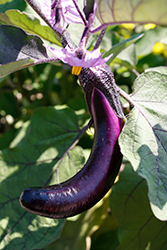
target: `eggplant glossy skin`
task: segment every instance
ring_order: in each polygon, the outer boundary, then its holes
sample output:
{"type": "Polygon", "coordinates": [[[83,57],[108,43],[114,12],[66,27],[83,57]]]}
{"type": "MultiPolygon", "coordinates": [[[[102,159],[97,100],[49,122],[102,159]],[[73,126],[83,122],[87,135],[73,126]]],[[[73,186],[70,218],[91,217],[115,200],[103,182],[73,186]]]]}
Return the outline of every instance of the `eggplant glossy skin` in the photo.
{"type": "Polygon", "coordinates": [[[76,215],[90,208],[98,202],[107,192],[112,186],[121,166],[122,156],[118,143],[118,137],[121,131],[123,122],[122,118],[118,118],[108,101],[101,91],[95,88],[94,88],[91,99],[92,115],[94,120],[95,134],[93,147],[91,153],[87,162],[84,166],[78,173],[68,180],[62,183],[50,186],[29,188],[25,189],[22,193],[20,199],[21,206],[29,212],[39,215],[52,218],[64,218],[76,215]]]}

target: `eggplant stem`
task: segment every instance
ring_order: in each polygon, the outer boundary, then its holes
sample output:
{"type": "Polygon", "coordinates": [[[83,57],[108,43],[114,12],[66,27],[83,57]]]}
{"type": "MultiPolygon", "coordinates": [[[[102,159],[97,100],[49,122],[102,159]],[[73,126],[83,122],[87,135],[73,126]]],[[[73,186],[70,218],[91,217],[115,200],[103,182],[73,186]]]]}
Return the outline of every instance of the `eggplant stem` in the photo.
{"type": "Polygon", "coordinates": [[[119,87],[117,86],[118,91],[121,96],[127,101],[128,101],[131,106],[134,107],[136,106],[135,102],[133,101],[130,95],[125,92],[119,87]]]}
{"type": "Polygon", "coordinates": [[[39,7],[35,1],[33,0],[25,0],[34,10],[45,22],[54,32],[55,34],[56,32],[56,35],[60,38],[61,38],[61,34],[56,30],[54,29],[45,16],[41,11],[39,7]]]}

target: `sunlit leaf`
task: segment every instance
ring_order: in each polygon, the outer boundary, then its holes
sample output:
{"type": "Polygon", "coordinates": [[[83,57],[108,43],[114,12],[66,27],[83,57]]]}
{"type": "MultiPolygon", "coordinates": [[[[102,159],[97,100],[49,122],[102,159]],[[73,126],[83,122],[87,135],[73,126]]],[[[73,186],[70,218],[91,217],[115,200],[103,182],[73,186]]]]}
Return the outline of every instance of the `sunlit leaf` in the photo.
{"type": "Polygon", "coordinates": [[[25,12],[23,13],[18,10],[9,10],[4,13],[6,14],[0,13],[0,22],[7,25],[13,25],[21,28],[26,32],[37,35],[44,39],[48,41],[56,44],[60,46],[61,46],[60,40],[58,36],[53,31],[50,27],[41,25],[39,20],[31,15],[29,15],[26,13],[25,12]]]}
{"type": "Polygon", "coordinates": [[[1,0],[0,4],[4,4],[8,2],[12,2],[14,0],[1,0]]]}
{"type": "Polygon", "coordinates": [[[91,237],[91,250],[102,250],[100,249],[107,250],[115,250],[119,246],[118,233],[117,228],[118,230],[118,226],[117,222],[114,217],[112,211],[111,213],[110,208],[108,208],[108,214],[102,224],[97,231],[95,231],[91,237]]]}
{"type": "Polygon", "coordinates": [[[167,35],[167,28],[165,27],[156,27],[156,28],[144,31],[144,35],[141,39],[136,42],[136,49],[137,55],[141,57],[142,56],[148,55],[148,54],[152,53],[154,44],[159,41],[167,35]]]}
{"type": "Polygon", "coordinates": [[[107,23],[111,24],[130,23],[153,23],[161,25],[166,25],[167,23],[167,15],[166,0],[153,0],[147,1],[137,0],[127,0],[125,4],[125,0],[118,0],[120,1],[114,0],[96,0],[97,6],[96,16],[102,24],[107,23]]]}
{"type": "Polygon", "coordinates": [[[154,71],[164,74],[167,74],[167,67],[165,66],[160,66],[158,67],[152,67],[145,70],[145,72],[154,71]]]}
{"type": "Polygon", "coordinates": [[[136,172],[141,176],[147,180],[149,193],[148,194],[152,209],[156,217],[162,220],[167,220],[167,144],[167,93],[167,75],[151,71],[141,74],[136,80],[134,84],[134,90],[131,99],[134,106],[128,117],[128,120],[124,130],[120,137],[120,142],[122,153],[128,158],[136,172]]]}
{"type": "Polygon", "coordinates": [[[68,150],[80,131],[77,124],[77,118],[74,112],[66,107],[57,109],[51,107],[46,108],[40,108],[35,111],[31,119],[31,123],[26,123],[20,131],[16,138],[14,143],[11,144],[10,148],[5,149],[0,152],[0,237],[0,249],[14,250],[15,249],[19,250],[24,249],[30,250],[37,249],[41,249],[58,237],[64,225],[64,220],[54,220],[30,214],[23,209],[19,203],[19,197],[21,193],[25,188],[33,186],[39,186],[47,184],[51,184],[61,182],[75,174],[81,167],[84,163],[84,159],[82,151],[80,147],[76,147],[70,150],[68,150]]]}
{"type": "Polygon", "coordinates": [[[158,220],[153,214],[150,208],[149,201],[147,195],[147,186],[146,181],[137,175],[131,168],[130,164],[126,164],[124,171],[120,175],[119,183],[118,181],[114,186],[110,198],[110,202],[111,210],[115,218],[118,223],[118,234],[120,245],[117,249],[120,250],[132,250],[136,249],[145,250],[155,250],[160,249],[165,250],[167,246],[167,242],[166,238],[167,232],[166,222],[158,220]]]}

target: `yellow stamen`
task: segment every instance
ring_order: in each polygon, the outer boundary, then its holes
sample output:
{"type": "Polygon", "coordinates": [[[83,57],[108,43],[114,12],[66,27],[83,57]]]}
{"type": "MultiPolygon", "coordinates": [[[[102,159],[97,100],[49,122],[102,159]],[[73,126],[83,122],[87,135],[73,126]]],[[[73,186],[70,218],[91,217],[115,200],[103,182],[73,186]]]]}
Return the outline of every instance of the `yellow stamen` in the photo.
{"type": "Polygon", "coordinates": [[[82,67],[77,66],[73,66],[72,69],[72,74],[75,75],[79,75],[81,71],[82,67]]]}

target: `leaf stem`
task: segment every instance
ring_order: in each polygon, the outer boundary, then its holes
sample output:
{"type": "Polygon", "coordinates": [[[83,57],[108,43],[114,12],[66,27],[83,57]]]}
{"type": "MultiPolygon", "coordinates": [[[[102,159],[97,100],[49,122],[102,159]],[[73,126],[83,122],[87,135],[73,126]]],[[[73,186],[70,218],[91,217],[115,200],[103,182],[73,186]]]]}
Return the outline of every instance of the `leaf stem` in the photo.
{"type": "Polygon", "coordinates": [[[102,29],[100,34],[97,39],[96,43],[93,49],[94,50],[96,50],[99,46],[106,31],[106,28],[105,28],[103,29],[102,29]]]}
{"type": "Polygon", "coordinates": [[[133,68],[132,71],[137,77],[141,74],[137,71],[137,70],[133,68]]]}
{"type": "Polygon", "coordinates": [[[135,103],[132,99],[130,95],[125,92],[119,87],[117,86],[118,91],[121,96],[127,101],[128,101],[131,106],[134,107],[135,107],[135,103]]]}
{"type": "Polygon", "coordinates": [[[85,26],[87,26],[87,22],[84,17],[77,4],[75,0],[72,0],[73,4],[74,2],[75,7],[77,10],[85,26]]]}

